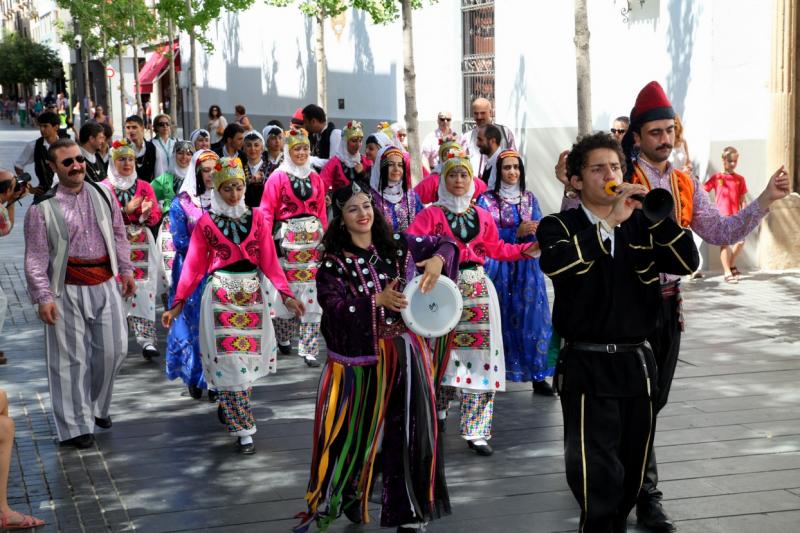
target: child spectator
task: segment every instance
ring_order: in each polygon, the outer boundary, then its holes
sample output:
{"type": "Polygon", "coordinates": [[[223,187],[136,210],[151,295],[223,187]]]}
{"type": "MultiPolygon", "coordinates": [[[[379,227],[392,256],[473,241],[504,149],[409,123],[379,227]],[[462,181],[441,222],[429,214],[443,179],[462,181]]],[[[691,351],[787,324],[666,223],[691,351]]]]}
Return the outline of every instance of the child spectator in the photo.
{"type": "MultiPolygon", "coordinates": [[[[739,153],[733,146],[727,146],[722,153],[722,159],[724,171],[716,173],[705,182],[704,187],[707,192],[714,190],[716,205],[721,215],[728,216],[737,214],[744,206],[747,189],[744,177],[734,172],[738,162],[739,153]]],[[[724,280],[728,283],[738,283],[740,272],[735,265],[736,259],[742,249],[744,241],[728,246],[722,246],[720,250],[720,257],[724,272],[724,280]]]]}

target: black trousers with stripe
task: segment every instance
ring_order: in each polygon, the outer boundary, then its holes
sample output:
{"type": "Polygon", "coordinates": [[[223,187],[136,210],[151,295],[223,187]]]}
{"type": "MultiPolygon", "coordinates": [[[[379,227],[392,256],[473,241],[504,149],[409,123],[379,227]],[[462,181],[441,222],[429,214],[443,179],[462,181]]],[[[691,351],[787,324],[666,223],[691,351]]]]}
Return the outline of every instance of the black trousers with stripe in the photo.
{"type": "Polygon", "coordinates": [[[567,480],[570,488],[581,508],[580,526],[579,531],[583,533],[604,533],[625,531],[625,522],[636,501],[644,473],[648,452],[652,442],[652,404],[648,395],[632,397],[601,397],[591,394],[563,391],[561,397],[565,436],[565,461],[567,480]]]}
{"type": "MultiPolygon", "coordinates": [[[[679,318],[679,300],[677,295],[664,298],[659,312],[657,327],[648,339],[653,351],[658,371],[658,381],[657,390],[654,396],[654,413],[655,417],[667,403],[679,356],[682,329],[679,318]]],[[[657,462],[652,445],[647,468],[639,497],[640,501],[656,500],[660,501],[663,493],[657,488],[658,480],[657,462]]],[[[654,432],[656,423],[654,419],[654,432]]]]}

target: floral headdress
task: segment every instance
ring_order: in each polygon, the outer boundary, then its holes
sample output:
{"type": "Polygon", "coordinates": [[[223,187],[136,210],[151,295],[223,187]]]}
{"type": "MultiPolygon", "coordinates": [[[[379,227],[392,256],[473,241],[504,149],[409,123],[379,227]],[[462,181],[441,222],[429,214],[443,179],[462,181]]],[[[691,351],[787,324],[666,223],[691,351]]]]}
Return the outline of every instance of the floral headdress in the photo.
{"type": "Polygon", "coordinates": [[[215,171],[213,180],[215,189],[219,190],[221,186],[229,181],[236,179],[241,180],[244,184],[246,180],[241,162],[238,157],[228,158],[229,157],[224,157],[219,159],[214,167],[215,171]]]}
{"type": "Polygon", "coordinates": [[[390,123],[386,121],[383,121],[378,124],[378,132],[384,133],[392,141],[395,137],[395,132],[391,127],[390,123]]]}
{"type": "Polygon", "coordinates": [[[451,138],[443,138],[439,140],[439,144],[438,153],[440,161],[445,159],[450,151],[456,150],[460,150],[461,147],[454,136],[451,138]]]}
{"type": "Polygon", "coordinates": [[[304,144],[311,146],[308,137],[308,132],[303,128],[292,127],[287,131],[285,133],[285,143],[288,149],[290,150],[296,146],[304,144]]]}
{"type": "Polygon", "coordinates": [[[129,140],[125,139],[113,141],[111,149],[111,156],[114,161],[124,157],[136,157],[136,151],[132,144],[129,140]]]}
{"type": "Polygon", "coordinates": [[[442,168],[442,176],[446,177],[449,172],[455,168],[462,167],[466,170],[471,178],[473,175],[473,171],[469,157],[467,156],[465,152],[458,150],[452,150],[446,154],[442,168]]]}
{"type": "Polygon", "coordinates": [[[352,120],[347,122],[346,126],[343,130],[343,138],[347,140],[354,138],[363,138],[364,136],[362,122],[352,120]]]}

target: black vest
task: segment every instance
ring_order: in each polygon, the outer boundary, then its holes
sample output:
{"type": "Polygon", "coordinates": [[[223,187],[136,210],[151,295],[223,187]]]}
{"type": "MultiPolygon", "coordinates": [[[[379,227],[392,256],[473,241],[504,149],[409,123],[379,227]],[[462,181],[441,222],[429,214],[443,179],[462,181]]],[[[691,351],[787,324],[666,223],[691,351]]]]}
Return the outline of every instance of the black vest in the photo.
{"type": "Polygon", "coordinates": [[[136,158],[136,162],[137,178],[141,179],[149,183],[153,181],[155,177],[156,149],[153,143],[149,141],[144,141],[145,147],[145,151],[143,155],[136,158]]]}
{"type": "Polygon", "coordinates": [[[34,161],[35,173],[38,179],[38,184],[44,193],[52,187],[54,173],[50,167],[47,160],[47,150],[44,146],[45,139],[42,137],[36,140],[34,148],[34,161]]]}

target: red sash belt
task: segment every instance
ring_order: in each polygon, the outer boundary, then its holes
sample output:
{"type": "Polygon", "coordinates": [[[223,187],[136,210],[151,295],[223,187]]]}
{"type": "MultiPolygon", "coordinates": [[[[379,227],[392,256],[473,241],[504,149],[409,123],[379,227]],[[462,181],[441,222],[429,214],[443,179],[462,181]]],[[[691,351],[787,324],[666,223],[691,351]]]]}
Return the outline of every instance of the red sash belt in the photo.
{"type": "Polygon", "coordinates": [[[87,286],[100,284],[112,278],[113,274],[111,268],[110,259],[107,255],[102,257],[93,259],[84,259],[72,257],[68,258],[65,281],[66,284],[87,286]]]}

